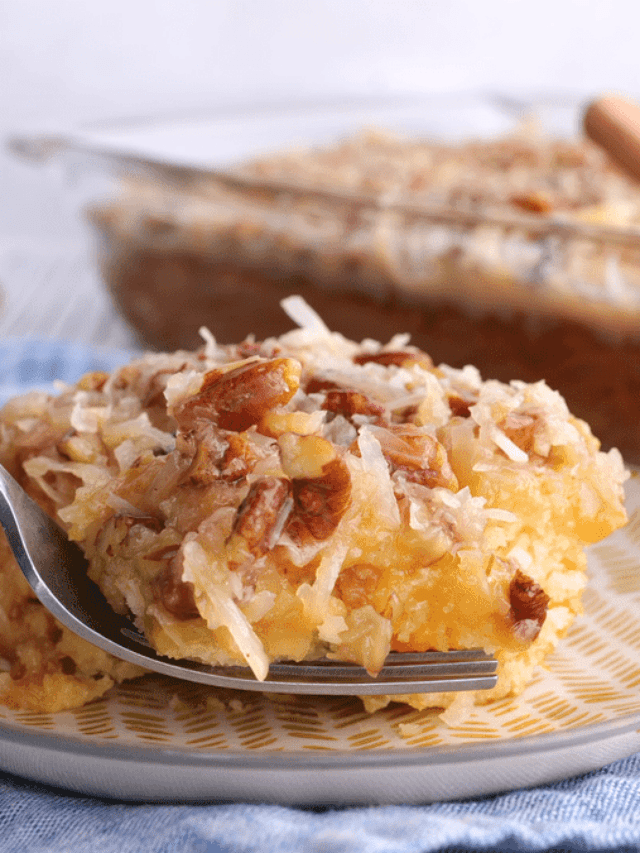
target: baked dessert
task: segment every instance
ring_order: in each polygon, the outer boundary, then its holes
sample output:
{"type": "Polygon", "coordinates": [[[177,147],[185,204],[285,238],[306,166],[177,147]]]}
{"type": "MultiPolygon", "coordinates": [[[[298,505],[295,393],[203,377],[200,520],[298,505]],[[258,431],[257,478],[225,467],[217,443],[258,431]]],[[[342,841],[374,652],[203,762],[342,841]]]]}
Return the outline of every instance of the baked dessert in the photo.
{"type": "MultiPolygon", "coordinates": [[[[54,396],[37,393],[13,400],[0,414],[0,460],[81,546],[89,559],[89,572],[117,613],[130,613],[156,649],[167,656],[248,665],[259,679],[265,678],[271,660],[328,657],[357,661],[375,675],[390,651],[481,647],[497,656],[500,664],[498,686],[477,699],[485,701],[519,692],[580,611],[586,563],[583,547],[626,523],[622,485],[627,476],[618,450],[602,453],[587,424],[571,416],[562,397],[543,383],[483,381],[475,368],[438,366],[402,334],[383,346],[370,338],[358,344],[332,332],[298,296],[283,303],[300,328],[277,338],[223,346],[205,331],[205,346],[195,351],[145,355],[110,375],[92,372],[54,396]]],[[[62,678],[59,703],[76,701],[65,685],[87,672],[104,673],[80,700],[91,698],[106,680],[134,675],[128,665],[105,662],[103,653],[61,635],[28,593],[5,549],[1,566],[0,603],[9,620],[1,650],[13,671],[0,677],[0,701],[21,703],[53,673],[62,678]],[[11,610],[21,595],[29,621],[11,610]],[[16,618],[23,620],[27,643],[16,629],[16,618]]],[[[448,706],[457,694],[404,696],[415,707],[448,706]]],[[[44,689],[39,694],[43,707],[54,701],[44,689]]],[[[370,711],[389,699],[366,699],[370,711]]]]}
{"type": "Polygon", "coordinates": [[[143,669],[113,657],[82,639],[59,623],[39,602],[18,567],[4,535],[0,533],[0,704],[15,709],[49,713],[81,706],[102,696],[116,684],[143,674],[143,669]]]}
{"type": "Polygon", "coordinates": [[[592,142],[549,139],[528,126],[509,138],[447,145],[369,130],[325,149],[297,149],[238,166],[229,179],[174,169],[126,181],[116,199],[93,208],[90,215],[100,234],[100,261],[103,277],[123,311],[146,344],[165,349],[196,346],[198,328],[205,323],[221,341],[233,341],[253,332],[260,337],[285,331],[276,306],[291,290],[300,293],[336,330],[355,340],[368,336],[384,341],[404,330],[437,361],[460,367],[471,363],[498,380],[546,381],[564,395],[573,413],[589,422],[606,447],[617,446],[628,460],[640,460],[640,242],[640,189],[592,142]]]}

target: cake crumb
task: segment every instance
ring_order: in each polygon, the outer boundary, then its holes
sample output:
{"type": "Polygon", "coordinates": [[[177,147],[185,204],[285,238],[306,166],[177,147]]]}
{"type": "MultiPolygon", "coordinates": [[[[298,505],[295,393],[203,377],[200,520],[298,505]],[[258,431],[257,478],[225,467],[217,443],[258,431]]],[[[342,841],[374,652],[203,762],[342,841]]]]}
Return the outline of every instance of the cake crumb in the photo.
{"type": "Polygon", "coordinates": [[[443,712],[439,714],[439,718],[450,728],[459,726],[466,722],[473,711],[474,705],[474,697],[473,693],[467,692],[460,692],[449,706],[443,712]]]}
{"type": "Polygon", "coordinates": [[[422,728],[419,724],[414,722],[408,723],[400,723],[398,726],[398,730],[403,738],[409,738],[419,736],[423,732],[422,728]]]}

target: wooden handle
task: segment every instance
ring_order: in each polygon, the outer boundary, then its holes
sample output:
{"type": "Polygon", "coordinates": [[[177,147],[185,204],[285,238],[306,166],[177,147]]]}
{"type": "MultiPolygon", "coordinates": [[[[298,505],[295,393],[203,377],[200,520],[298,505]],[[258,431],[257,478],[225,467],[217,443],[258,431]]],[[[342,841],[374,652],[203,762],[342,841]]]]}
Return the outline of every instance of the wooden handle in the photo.
{"type": "Polygon", "coordinates": [[[611,95],[599,99],[591,103],[585,112],[583,123],[586,134],[599,145],[634,179],[640,180],[640,106],[622,97],[611,95]]]}

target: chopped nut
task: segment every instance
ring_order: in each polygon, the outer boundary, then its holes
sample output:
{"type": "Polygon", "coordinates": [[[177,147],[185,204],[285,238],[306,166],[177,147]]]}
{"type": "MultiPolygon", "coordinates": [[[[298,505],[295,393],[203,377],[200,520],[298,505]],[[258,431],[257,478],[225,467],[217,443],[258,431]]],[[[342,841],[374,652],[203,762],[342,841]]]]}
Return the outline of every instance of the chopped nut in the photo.
{"type": "Polygon", "coordinates": [[[510,412],[505,419],[498,424],[500,428],[510,440],[526,453],[532,454],[534,447],[535,434],[537,425],[537,419],[533,416],[521,413],[510,412]]]}
{"type": "Polygon", "coordinates": [[[466,418],[470,416],[470,409],[475,403],[475,401],[465,399],[458,395],[455,394],[448,397],[448,401],[451,412],[454,416],[466,418]]]}
{"type": "Polygon", "coordinates": [[[181,403],[177,408],[175,416],[182,428],[190,428],[198,418],[214,421],[221,429],[240,432],[259,422],[269,410],[286,404],[298,389],[301,369],[300,364],[292,359],[280,358],[267,361],[255,361],[227,371],[213,370],[207,373],[199,392],[181,403]]]}
{"type": "Polygon", "coordinates": [[[273,339],[265,341],[255,341],[247,339],[234,347],[238,359],[245,359],[257,356],[265,358],[272,358],[281,352],[281,347],[273,339]]]}
{"type": "Polygon", "coordinates": [[[182,621],[196,618],[200,615],[194,599],[194,592],[192,584],[182,580],[183,569],[181,551],[167,562],[167,566],[152,580],[152,588],[154,599],[176,618],[182,621]]]}
{"type": "Polygon", "coordinates": [[[245,548],[254,556],[258,556],[273,547],[284,526],[293,506],[293,502],[290,496],[291,488],[290,482],[283,478],[268,477],[253,484],[247,496],[238,509],[228,544],[232,547],[240,537],[245,548]]]}
{"type": "Polygon", "coordinates": [[[163,528],[163,523],[161,519],[155,516],[149,515],[123,515],[114,516],[114,525],[116,529],[123,526],[126,530],[124,541],[125,543],[133,526],[141,525],[155,532],[160,532],[163,528]]]}
{"type": "Polygon", "coordinates": [[[181,482],[196,486],[207,486],[220,477],[220,470],[227,445],[224,438],[217,433],[210,422],[198,421],[193,430],[178,434],[177,447],[182,455],[192,461],[182,478],[181,482]]]}
{"type": "Polygon", "coordinates": [[[151,516],[113,515],[106,523],[100,535],[107,541],[105,552],[111,558],[118,552],[125,551],[140,537],[142,527],[157,533],[161,532],[163,528],[163,523],[161,519],[151,516]]]}
{"type": "Polygon", "coordinates": [[[433,360],[425,353],[417,349],[414,351],[383,351],[375,353],[363,353],[354,357],[354,363],[362,365],[372,362],[386,366],[392,366],[409,367],[415,365],[419,365],[424,368],[430,370],[433,366],[433,360]]]}
{"type": "Polygon", "coordinates": [[[311,414],[303,412],[269,411],[262,419],[258,427],[258,431],[263,434],[276,438],[286,433],[295,433],[299,435],[308,435],[316,431],[321,426],[322,421],[318,419],[317,413],[311,414]]]}
{"type": "Polygon", "coordinates": [[[227,446],[222,459],[220,474],[221,478],[228,482],[234,482],[244,478],[254,467],[258,459],[255,445],[247,439],[243,434],[229,433],[227,437],[227,446]]]}
{"type": "Polygon", "coordinates": [[[328,440],[315,436],[299,436],[288,434],[280,438],[283,469],[287,475],[291,477],[294,507],[285,531],[296,541],[309,536],[321,541],[327,538],[337,526],[349,505],[351,494],[351,478],[347,465],[340,457],[335,447],[328,440]]]}
{"type": "Polygon", "coordinates": [[[191,463],[183,475],[181,482],[196,486],[207,486],[217,480],[223,480],[227,482],[236,482],[245,478],[255,465],[258,459],[255,445],[242,433],[220,433],[210,421],[198,420],[193,430],[179,435],[178,447],[183,456],[192,458],[191,463]]]}
{"type": "Polygon", "coordinates": [[[148,409],[156,406],[166,410],[166,400],[164,396],[167,380],[174,372],[174,368],[167,368],[158,371],[150,377],[146,391],[143,400],[144,407],[148,409]]]}
{"type": "Polygon", "coordinates": [[[324,378],[320,375],[313,375],[308,381],[304,389],[307,394],[317,393],[319,392],[336,389],[340,387],[336,382],[326,378],[324,378]]]}
{"type": "Polygon", "coordinates": [[[510,609],[509,614],[513,624],[513,631],[516,636],[523,641],[530,642],[536,639],[546,618],[548,604],[550,599],[543,589],[528,576],[518,569],[510,583],[509,592],[510,609]]]}
{"type": "Polygon", "coordinates": [[[353,415],[362,415],[373,418],[377,422],[384,420],[384,407],[372,401],[361,392],[349,390],[328,390],[322,408],[336,415],[341,415],[350,421],[353,415]]]}
{"type": "Polygon", "coordinates": [[[60,659],[60,667],[63,673],[67,675],[74,675],[77,670],[77,665],[75,661],[70,656],[66,655],[60,659]]]}
{"type": "Polygon", "coordinates": [[[374,596],[381,579],[382,571],[381,567],[366,563],[357,563],[342,569],[337,579],[335,589],[337,594],[351,611],[368,604],[373,603],[374,596]]]}
{"type": "Polygon", "coordinates": [[[514,205],[528,212],[535,213],[549,213],[553,208],[551,201],[544,193],[538,191],[520,195],[512,196],[511,201],[514,205]]]}
{"type": "Polygon", "coordinates": [[[77,388],[86,391],[101,391],[106,382],[109,377],[109,374],[103,371],[94,371],[86,374],[79,380],[77,388]]]}
{"type": "Polygon", "coordinates": [[[410,424],[394,425],[384,428],[375,428],[375,435],[380,443],[383,453],[393,471],[402,471],[410,481],[430,488],[445,487],[457,492],[458,482],[449,462],[446,449],[433,437],[426,434],[410,424]]]}
{"type": "Polygon", "coordinates": [[[156,561],[160,562],[171,558],[175,556],[180,548],[175,544],[163,546],[145,554],[144,557],[145,560],[156,561]]]}
{"type": "Polygon", "coordinates": [[[247,340],[237,345],[236,349],[239,358],[248,358],[261,355],[261,342],[258,342],[247,340]]]}
{"type": "Polygon", "coordinates": [[[122,366],[114,375],[113,387],[121,390],[135,385],[140,379],[142,372],[136,365],[132,364],[122,366]]]}

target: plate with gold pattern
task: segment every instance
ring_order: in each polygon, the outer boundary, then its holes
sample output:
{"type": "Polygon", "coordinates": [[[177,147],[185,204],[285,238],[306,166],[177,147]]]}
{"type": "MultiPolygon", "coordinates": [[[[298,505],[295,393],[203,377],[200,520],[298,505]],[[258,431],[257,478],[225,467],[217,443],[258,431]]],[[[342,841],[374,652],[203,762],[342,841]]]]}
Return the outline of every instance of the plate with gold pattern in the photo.
{"type": "Polygon", "coordinates": [[[150,801],[254,800],[292,804],[413,803],[476,796],[544,783],[593,770],[640,749],[640,634],[637,615],[640,610],[640,478],[635,474],[627,484],[628,525],[589,550],[590,581],[584,597],[585,611],[521,696],[470,709],[445,722],[436,711],[418,711],[395,703],[369,716],[356,698],[271,696],[220,691],[150,675],[116,688],[106,698],[74,711],[43,715],[0,708],[0,767],[30,779],[94,795],[150,801]]]}

